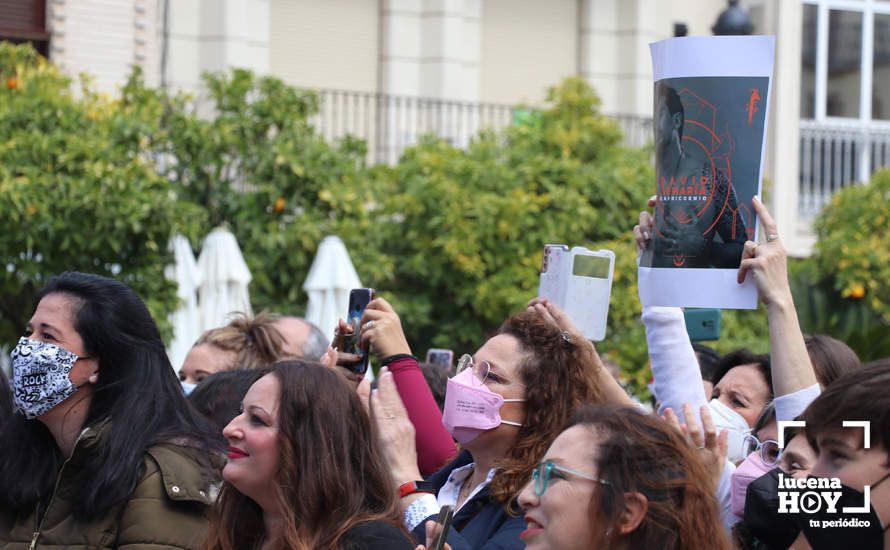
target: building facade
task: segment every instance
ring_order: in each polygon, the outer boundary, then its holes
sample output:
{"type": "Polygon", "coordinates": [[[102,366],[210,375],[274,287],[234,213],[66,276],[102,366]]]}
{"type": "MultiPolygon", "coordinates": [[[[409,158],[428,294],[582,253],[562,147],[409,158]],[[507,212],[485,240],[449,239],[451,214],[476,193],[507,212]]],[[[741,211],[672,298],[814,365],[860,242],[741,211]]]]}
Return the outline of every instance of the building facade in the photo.
{"type": "MultiPolygon", "coordinates": [[[[581,75],[595,86],[602,100],[603,111],[620,119],[632,143],[643,143],[651,137],[652,85],[648,43],[672,36],[677,22],[685,24],[690,35],[709,35],[718,16],[727,6],[726,0],[3,0],[0,4],[0,38],[33,41],[69,74],[91,73],[98,87],[112,91],[125,79],[132,65],[141,65],[150,84],[201,93],[200,74],[238,66],[277,76],[295,86],[323,90],[318,126],[329,138],[352,132],[368,140],[373,160],[391,162],[423,132],[434,131],[462,146],[480,127],[512,124],[512,105],[540,103],[547,88],[567,75],[581,75]]],[[[873,170],[890,163],[890,69],[890,0],[750,0],[740,2],[750,13],[756,33],[777,35],[777,49],[766,163],[767,197],[792,254],[807,255],[813,245],[812,218],[839,188],[866,180],[873,170]]]]}

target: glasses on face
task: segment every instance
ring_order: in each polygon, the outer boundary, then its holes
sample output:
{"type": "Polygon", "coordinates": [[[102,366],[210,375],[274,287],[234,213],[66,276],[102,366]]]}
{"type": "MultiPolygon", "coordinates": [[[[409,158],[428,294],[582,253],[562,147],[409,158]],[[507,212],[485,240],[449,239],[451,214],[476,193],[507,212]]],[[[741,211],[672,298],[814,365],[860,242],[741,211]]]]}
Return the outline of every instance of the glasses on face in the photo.
{"type": "Polygon", "coordinates": [[[543,461],[536,466],[532,473],[535,494],[539,497],[543,496],[549,485],[551,477],[567,480],[568,478],[567,474],[606,485],[610,485],[609,481],[600,479],[588,474],[560,466],[550,461],[543,461]]]}
{"type": "Polygon", "coordinates": [[[488,381],[503,385],[515,384],[524,387],[524,385],[518,382],[514,382],[492,372],[492,368],[490,363],[484,360],[475,363],[473,358],[470,354],[465,354],[457,361],[457,375],[470,368],[483,385],[488,381]]]}
{"type": "Polygon", "coordinates": [[[759,451],[761,458],[765,465],[774,466],[779,462],[783,450],[779,448],[778,442],[774,440],[764,440],[762,443],[757,437],[752,434],[747,434],[743,442],[743,447],[744,455],[747,456],[753,452],[759,451]]]}

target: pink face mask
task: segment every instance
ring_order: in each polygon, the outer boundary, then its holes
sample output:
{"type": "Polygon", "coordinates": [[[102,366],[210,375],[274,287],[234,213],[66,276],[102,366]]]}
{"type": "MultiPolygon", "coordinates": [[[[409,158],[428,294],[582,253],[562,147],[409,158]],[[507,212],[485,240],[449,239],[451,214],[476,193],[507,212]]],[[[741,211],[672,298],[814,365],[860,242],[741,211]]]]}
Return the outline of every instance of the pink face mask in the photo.
{"type": "Polygon", "coordinates": [[[448,380],[442,421],[445,427],[460,444],[466,444],[474,439],[483,432],[498,427],[501,423],[519,427],[523,424],[510,421],[502,420],[499,413],[501,406],[506,402],[523,402],[525,399],[505,399],[500,395],[487,388],[470,369],[467,369],[448,380]]]}
{"type": "Polygon", "coordinates": [[[749,454],[745,460],[741,462],[731,476],[731,508],[735,516],[744,517],[746,494],[747,488],[750,483],[755,480],[770,472],[776,466],[770,466],[764,463],[759,450],[749,454]]]}

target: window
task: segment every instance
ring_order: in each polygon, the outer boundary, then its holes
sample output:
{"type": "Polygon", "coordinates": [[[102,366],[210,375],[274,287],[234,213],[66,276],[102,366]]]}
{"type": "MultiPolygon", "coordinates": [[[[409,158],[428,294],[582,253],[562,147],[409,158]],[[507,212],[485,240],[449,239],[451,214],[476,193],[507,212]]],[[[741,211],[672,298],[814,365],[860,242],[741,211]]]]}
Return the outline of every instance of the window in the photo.
{"type": "Polygon", "coordinates": [[[890,0],[803,0],[801,74],[801,118],[822,120],[829,117],[865,120],[881,119],[890,121],[890,0]]]}
{"type": "Polygon", "coordinates": [[[2,0],[0,4],[0,40],[16,43],[31,42],[37,51],[47,57],[48,49],[49,35],[46,31],[46,0],[2,0]]]}

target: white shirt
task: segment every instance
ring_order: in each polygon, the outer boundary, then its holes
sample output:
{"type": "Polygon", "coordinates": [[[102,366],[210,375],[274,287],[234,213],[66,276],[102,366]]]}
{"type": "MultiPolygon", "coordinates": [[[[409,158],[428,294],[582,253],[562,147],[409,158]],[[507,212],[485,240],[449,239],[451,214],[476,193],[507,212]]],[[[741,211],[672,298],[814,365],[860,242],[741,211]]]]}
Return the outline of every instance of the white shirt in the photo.
{"type": "MultiPolygon", "coordinates": [[[[410,532],[428,517],[438,514],[442,506],[448,505],[456,506],[460,491],[465,480],[473,473],[475,463],[471,463],[455,469],[450,473],[447,481],[443,485],[436,496],[425,494],[413,502],[404,512],[404,522],[410,532]]],[[[468,502],[485,487],[490,484],[496,470],[492,468],[488,473],[486,479],[475,487],[461,505],[461,507],[468,502]]],[[[455,514],[461,508],[455,507],[455,514]]]]}

